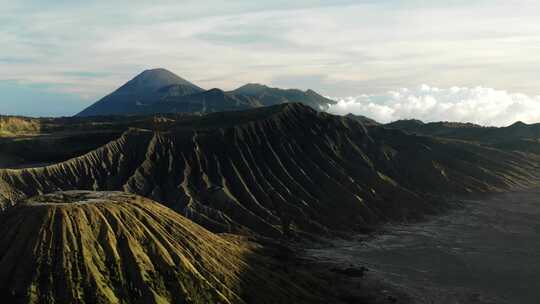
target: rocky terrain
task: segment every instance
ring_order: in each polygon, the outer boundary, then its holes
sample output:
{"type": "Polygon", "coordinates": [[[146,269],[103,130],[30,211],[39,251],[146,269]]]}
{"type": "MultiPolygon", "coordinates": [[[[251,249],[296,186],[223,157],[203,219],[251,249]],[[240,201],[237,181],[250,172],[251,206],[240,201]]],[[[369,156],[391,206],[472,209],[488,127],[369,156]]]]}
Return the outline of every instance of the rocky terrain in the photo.
{"type": "MultiPolygon", "coordinates": [[[[369,233],[384,223],[416,221],[448,209],[453,198],[529,187],[537,184],[540,155],[526,145],[510,149],[499,142],[476,141],[442,136],[424,136],[375,123],[364,117],[340,117],[321,112],[300,103],[290,103],[245,110],[204,114],[165,113],[146,116],[119,116],[28,119],[20,117],[3,124],[12,134],[0,138],[0,145],[5,163],[0,175],[0,297],[14,303],[366,303],[414,303],[414,298],[405,291],[371,275],[364,277],[362,267],[302,254],[303,243],[327,237],[346,236],[356,232],[369,233]]],[[[239,96],[214,90],[194,94],[215,94],[235,99],[239,96]]],[[[248,103],[255,97],[240,97],[248,103]]],[[[534,140],[525,136],[518,140],[534,140]]]]}
{"type": "Polygon", "coordinates": [[[32,196],[62,190],[120,190],[138,194],[156,200],[215,232],[230,232],[276,237],[289,232],[298,236],[330,234],[334,231],[364,230],[382,222],[420,219],[425,214],[444,210],[443,195],[489,192],[528,186],[535,179],[540,159],[536,155],[505,151],[468,143],[410,135],[398,130],[374,127],[367,128],[354,120],[318,112],[300,104],[286,104],[246,111],[216,113],[203,116],[177,117],[162,130],[131,128],[117,139],[82,156],[49,166],[17,170],[0,170],[0,203],[5,209],[32,196]]]}

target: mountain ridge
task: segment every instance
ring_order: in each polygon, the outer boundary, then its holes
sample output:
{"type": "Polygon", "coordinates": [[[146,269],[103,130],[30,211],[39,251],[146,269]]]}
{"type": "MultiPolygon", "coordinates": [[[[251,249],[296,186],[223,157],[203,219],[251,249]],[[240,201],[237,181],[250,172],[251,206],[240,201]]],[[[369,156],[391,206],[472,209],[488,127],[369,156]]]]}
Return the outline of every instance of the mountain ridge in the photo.
{"type": "Polygon", "coordinates": [[[249,96],[258,99],[265,106],[269,106],[284,103],[289,103],[300,102],[318,110],[326,108],[330,105],[336,103],[335,101],[322,96],[310,89],[304,91],[296,89],[283,89],[271,87],[262,84],[254,83],[249,83],[232,91],[232,92],[249,96]]]}
{"type": "Polygon", "coordinates": [[[286,104],[244,111],[224,112],[180,119],[163,131],[131,129],[116,140],[83,156],[42,168],[15,170],[0,170],[0,204],[7,208],[35,195],[61,190],[120,190],[138,194],[158,201],[214,232],[252,233],[277,238],[283,233],[282,221],[287,218],[293,230],[300,235],[305,233],[326,234],[332,231],[351,230],[390,220],[411,220],[444,208],[442,199],[433,199],[432,194],[489,192],[526,186],[533,182],[539,165],[539,156],[527,156],[466,143],[409,135],[401,131],[377,127],[365,128],[355,120],[319,112],[300,104],[286,104]]]}
{"type": "Polygon", "coordinates": [[[483,126],[471,123],[451,122],[433,122],[425,123],[415,120],[401,120],[383,125],[388,128],[399,129],[403,131],[420,135],[463,140],[485,143],[490,145],[508,142],[513,142],[527,140],[539,141],[540,137],[540,124],[528,124],[518,121],[508,126],[500,127],[483,126]]]}

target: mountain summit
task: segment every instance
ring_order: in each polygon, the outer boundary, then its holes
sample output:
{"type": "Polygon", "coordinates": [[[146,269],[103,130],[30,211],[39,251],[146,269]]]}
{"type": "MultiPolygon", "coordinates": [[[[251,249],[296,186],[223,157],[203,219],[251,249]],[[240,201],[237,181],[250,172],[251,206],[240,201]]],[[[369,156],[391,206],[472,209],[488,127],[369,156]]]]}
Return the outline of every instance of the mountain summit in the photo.
{"type": "Polygon", "coordinates": [[[117,115],[129,115],[138,114],[145,111],[143,109],[149,105],[161,99],[164,95],[168,95],[173,90],[176,92],[182,92],[182,94],[190,94],[203,92],[204,90],[190,82],[167,70],[162,68],[158,68],[144,71],[123,85],[112,93],[106,96],[81,112],[77,116],[117,115]]]}
{"type": "Polygon", "coordinates": [[[203,91],[203,89],[184,79],[166,69],[160,68],[146,70],[144,71],[119,88],[116,92],[141,93],[154,92],[164,87],[172,85],[179,85],[189,87],[199,91],[203,91]]]}

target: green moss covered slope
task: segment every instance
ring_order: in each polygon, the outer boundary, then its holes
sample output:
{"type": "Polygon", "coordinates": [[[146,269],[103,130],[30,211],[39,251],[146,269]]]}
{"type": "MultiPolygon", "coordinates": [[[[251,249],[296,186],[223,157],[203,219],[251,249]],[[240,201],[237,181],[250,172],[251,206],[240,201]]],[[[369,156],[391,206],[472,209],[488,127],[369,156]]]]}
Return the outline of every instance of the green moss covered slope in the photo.
{"type": "Polygon", "coordinates": [[[251,303],[258,298],[257,303],[287,303],[291,298],[298,302],[310,302],[315,300],[293,283],[281,278],[279,272],[270,271],[268,261],[257,254],[257,246],[244,241],[229,241],[208,231],[171,210],[150,200],[134,195],[117,192],[91,192],[72,191],[60,192],[34,198],[0,215],[0,298],[12,303],[251,303]]]}

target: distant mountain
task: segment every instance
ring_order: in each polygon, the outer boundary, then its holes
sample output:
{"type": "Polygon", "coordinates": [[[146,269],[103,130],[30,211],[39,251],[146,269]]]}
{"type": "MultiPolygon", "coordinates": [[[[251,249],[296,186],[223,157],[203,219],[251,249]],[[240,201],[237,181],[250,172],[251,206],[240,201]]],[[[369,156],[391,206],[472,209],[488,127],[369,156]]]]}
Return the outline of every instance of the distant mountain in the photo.
{"type": "Polygon", "coordinates": [[[385,127],[393,128],[416,134],[465,140],[489,143],[501,142],[513,140],[533,139],[536,140],[540,139],[540,124],[526,124],[520,121],[506,127],[486,127],[470,123],[450,122],[434,122],[426,123],[416,120],[399,120],[385,125],[385,127]]]}
{"type": "Polygon", "coordinates": [[[312,90],[303,91],[296,89],[284,89],[274,88],[259,84],[251,83],[243,86],[233,91],[233,93],[245,95],[258,99],[265,106],[267,106],[285,103],[296,102],[302,103],[318,110],[326,107],[330,104],[335,104],[335,101],[324,97],[312,90]]]}
{"type": "Polygon", "coordinates": [[[144,71],[112,93],[106,96],[81,112],[77,116],[119,115],[129,115],[138,114],[145,111],[141,109],[147,108],[153,103],[158,101],[165,96],[171,96],[186,95],[205,91],[203,89],[165,69],[159,68],[144,71]]]}
{"type": "Polygon", "coordinates": [[[540,154],[540,124],[526,124],[520,121],[506,127],[486,127],[470,123],[448,122],[439,122],[423,123],[419,121],[411,120],[402,120],[383,125],[388,128],[400,129],[406,132],[420,135],[468,141],[479,143],[483,145],[507,151],[516,151],[540,154]]]}
{"type": "Polygon", "coordinates": [[[336,102],[318,94],[312,90],[303,91],[294,89],[279,89],[257,84],[248,84],[230,92],[225,92],[219,89],[212,89],[207,91],[165,69],[154,69],[143,72],[113,92],[81,112],[76,116],[127,115],[146,115],[162,113],[205,113],[240,110],[293,102],[299,102],[318,110],[322,109],[336,102]]]}
{"type": "Polygon", "coordinates": [[[181,95],[173,96],[169,95],[165,96],[159,101],[153,104],[151,108],[145,109],[144,114],[148,114],[150,111],[152,114],[163,113],[208,113],[226,111],[244,110],[263,106],[259,101],[253,98],[239,94],[235,94],[230,92],[225,92],[219,89],[212,89],[207,91],[195,93],[190,95],[181,95]]]}

